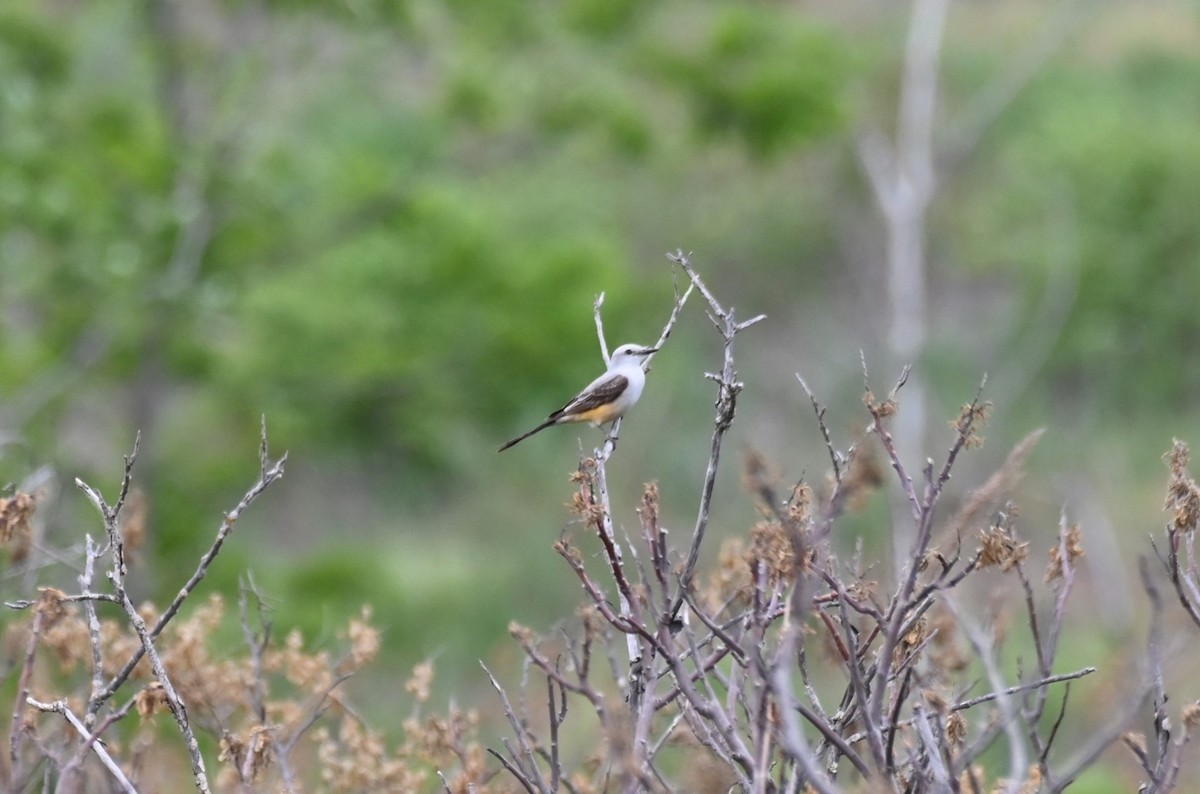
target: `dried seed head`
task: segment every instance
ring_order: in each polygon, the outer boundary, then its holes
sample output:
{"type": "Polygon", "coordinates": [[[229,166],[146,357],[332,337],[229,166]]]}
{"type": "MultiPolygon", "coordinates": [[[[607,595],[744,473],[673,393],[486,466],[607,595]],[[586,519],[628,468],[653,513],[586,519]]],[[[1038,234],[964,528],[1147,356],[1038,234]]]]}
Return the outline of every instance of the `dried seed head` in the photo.
{"type": "Polygon", "coordinates": [[[1049,583],[1064,578],[1064,566],[1062,556],[1062,549],[1065,548],[1067,557],[1066,562],[1066,568],[1072,568],[1078,558],[1084,556],[1085,552],[1081,543],[1081,529],[1079,524],[1072,524],[1068,529],[1064,538],[1057,544],[1051,547],[1049,551],[1049,557],[1050,561],[1045,574],[1045,581],[1049,583]]]}
{"type": "Polygon", "coordinates": [[[962,435],[964,447],[968,449],[977,449],[983,446],[984,438],[977,433],[987,422],[990,417],[993,406],[990,401],[968,403],[963,405],[957,418],[950,423],[950,427],[962,435]]]}
{"type": "Polygon", "coordinates": [[[901,637],[894,650],[894,664],[901,664],[905,658],[915,651],[929,636],[926,619],[922,617],[915,622],[901,637]]]}
{"type": "Polygon", "coordinates": [[[951,743],[958,745],[964,741],[967,731],[967,723],[961,712],[953,712],[946,718],[946,734],[951,743]]]}
{"type": "Polygon", "coordinates": [[[583,562],[581,552],[566,538],[561,538],[553,544],[553,549],[567,560],[572,566],[577,568],[582,566],[583,562]]]}
{"type": "Polygon", "coordinates": [[[11,497],[0,499],[0,544],[11,544],[9,549],[10,559],[15,563],[22,562],[28,555],[32,542],[32,526],[31,519],[36,507],[36,500],[30,493],[18,492],[11,497]]]}
{"type": "Polygon", "coordinates": [[[979,568],[986,568],[994,565],[999,567],[1001,571],[1007,572],[1026,559],[1028,552],[1028,543],[1020,543],[1008,528],[998,523],[979,533],[980,547],[979,568]]]}
{"type": "Polygon", "coordinates": [[[221,738],[219,760],[233,767],[239,776],[248,771],[248,779],[244,782],[254,782],[269,765],[272,757],[272,740],[275,726],[256,726],[249,729],[248,735],[244,738],[226,731],[221,738]]]}
{"type": "Polygon", "coordinates": [[[1190,457],[1190,451],[1186,443],[1176,439],[1171,450],[1163,456],[1167,462],[1170,473],[1164,509],[1174,511],[1173,530],[1183,532],[1194,530],[1200,520],[1200,490],[1187,468],[1190,457]]]}
{"type": "MultiPolygon", "coordinates": [[[[431,661],[426,660],[414,666],[412,675],[405,684],[405,690],[412,694],[418,703],[426,703],[430,696],[430,689],[434,676],[434,667],[431,661]]],[[[510,633],[512,630],[512,625],[510,625],[510,633]]]]}
{"type": "Polygon", "coordinates": [[[649,526],[653,527],[657,525],[659,510],[659,490],[657,482],[650,482],[645,484],[639,511],[643,521],[649,526]]]}
{"type": "Polygon", "coordinates": [[[508,629],[510,635],[520,643],[527,645],[532,645],[534,641],[534,634],[531,629],[515,622],[510,622],[508,629]]]}
{"type": "Polygon", "coordinates": [[[166,691],[159,682],[155,681],[146,685],[135,697],[136,709],[143,720],[148,719],[167,705],[166,691]]]}
{"type": "Polygon", "coordinates": [[[746,563],[753,566],[756,562],[764,566],[767,572],[768,585],[773,586],[778,583],[790,580],[793,576],[795,560],[791,541],[780,522],[776,521],[761,521],[751,529],[751,547],[745,556],[746,563]]]}
{"type": "Polygon", "coordinates": [[[880,420],[893,416],[898,412],[898,404],[894,397],[890,397],[882,402],[877,402],[874,394],[868,389],[864,394],[863,400],[868,410],[875,419],[880,420]]]}
{"type": "Polygon", "coordinates": [[[65,616],[67,612],[65,599],[67,594],[62,591],[51,587],[39,587],[39,597],[34,608],[36,612],[41,614],[43,619],[43,628],[50,628],[65,616]]]}
{"type": "Polygon", "coordinates": [[[378,630],[371,624],[372,610],[371,605],[363,605],[359,618],[350,620],[347,632],[351,645],[351,660],[356,670],[373,661],[377,656],[380,648],[380,638],[378,630]]]}
{"type": "Polygon", "coordinates": [[[1181,712],[1181,721],[1185,728],[1189,734],[1195,731],[1197,725],[1200,725],[1200,701],[1195,701],[1184,706],[1181,712]]]}
{"type": "Polygon", "coordinates": [[[926,702],[934,711],[940,715],[945,715],[948,709],[949,704],[943,694],[936,689],[932,688],[928,688],[923,690],[922,694],[926,702]]]}
{"type": "Polygon", "coordinates": [[[578,515],[586,515],[589,509],[589,502],[581,492],[577,491],[572,494],[571,501],[566,506],[569,512],[578,515]]]}
{"type": "Polygon", "coordinates": [[[793,490],[785,512],[785,517],[800,529],[808,529],[811,522],[813,495],[812,487],[805,483],[799,483],[793,490]]]}

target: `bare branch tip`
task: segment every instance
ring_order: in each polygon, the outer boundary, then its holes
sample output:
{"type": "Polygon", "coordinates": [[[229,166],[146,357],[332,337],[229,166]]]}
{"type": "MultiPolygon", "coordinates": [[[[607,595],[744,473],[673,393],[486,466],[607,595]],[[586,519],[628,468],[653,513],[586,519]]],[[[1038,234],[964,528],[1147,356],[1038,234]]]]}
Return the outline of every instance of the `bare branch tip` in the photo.
{"type": "Polygon", "coordinates": [[[260,471],[261,478],[265,480],[270,472],[278,468],[286,457],[286,453],[274,467],[271,466],[270,461],[266,417],[263,413],[260,422],[260,445],[259,449],[260,471]]]}
{"type": "Polygon", "coordinates": [[[735,331],[741,331],[754,325],[767,318],[767,314],[761,314],[739,324],[735,327],[735,331]]]}
{"type": "Polygon", "coordinates": [[[685,254],[682,249],[677,248],[674,252],[671,252],[666,255],[669,260],[676,264],[680,265],[686,269],[690,264],[689,260],[691,256],[691,252],[685,254]]]}

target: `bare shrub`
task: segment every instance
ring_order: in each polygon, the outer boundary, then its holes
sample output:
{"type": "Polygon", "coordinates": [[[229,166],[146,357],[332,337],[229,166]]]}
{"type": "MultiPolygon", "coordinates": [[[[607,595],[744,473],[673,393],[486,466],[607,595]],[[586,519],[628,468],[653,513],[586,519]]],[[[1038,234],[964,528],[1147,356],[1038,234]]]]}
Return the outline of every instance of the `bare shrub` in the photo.
{"type": "MultiPolygon", "coordinates": [[[[130,558],[144,534],[144,506],[132,484],[136,441],[114,502],[86,483],[76,483],[102,519],[102,540],[87,535],[76,555],[47,549],[37,535],[37,495],[19,490],[0,500],[0,540],[30,597],[5,604],[22,615],[3,632],[16,686],[0,778],[7,792],[177,790],[187,778],[197,790],[269,791],[624,792],[1059,792],[1112,746],[1125,746],[1139,766],[1144,792],[1180,789],[1189,742],[1200,722],[1200,703],[1170,704],[1167,681],[1182,644],[1168,628],[1165,580],[1182,608],[1183,632],[1200,630],[1200,579],[1195,545],[1200,497],[1182,441],[1169,452],[1166,539],[1153,547],[1165,577],[1143,556],[1138,569],[1148,601],[1146,649],[1103,719],[1077,724],[1070,687],[1097,667],[1064,668],[1059,658],[1084,545],[1084,530],[1063,511],[1052,542],[1040,549],[1024,536],[1012,492],[1042,431],[1022,439],[995,473],[948,510],[945,492],[962,454],[981,445],[991,407],[979,391],[952,420],[945,453],[911,472],[891,434],[908,372],[882,397],[872,391],[863,362],[866,433],[839,448],[816,396],[798,377],[825,443],[830,471],[817,481],[788,482],[762,455],[746,454],[741,478],[758,516],[746,533],[707,551],[716,563],[701,568],[724,443],[742,388],[733,360],[736,339],[763,317],[741,321],[712,294],[681,252],[670,259],[689,283],[676,297],[656,348],[666,341],[690,296],[699,293],[724,345],[718,370],[710,451],[691,531],[676,532],[663,521],[659,486],[647,483],[635,508],[636,532],[618,532],[606,474],[619,437],[619,422],[571,475],[577,532],[564,534],[553,547],[583,589],[583,603],[559,629],[545,637],[514,623],[510,629],[525,665],[516,684],[484,668],[498,696],[502,736],[486,751],[480,740],[482,709],[450,707],[444,714],[429,709],[433,664],[421,663],[385,697],[412,701],[394,746],[358,712],[341,685],[376,659],[380,645],[369,606],[347,621],[336,648],[314,648],[296,631],[277,633],[257,586],[246,575],[236,601],[243,642],[236,651],[213,643],[231,608],[221,593],[196,604],[198,588],[246,509],[283,474],[285,457],[272,461],[262,427],[259,478],[219,522],[211,545],[169,605],[135,604],[129,594],[130,558]],[[904,496],[911,545],[894,571],[868,560],[862,541],[844,537],[845,517],[889,484],[904,496]],[[35,586],[40,565],[77,561],[78,592],[35,586]],[[1014,597],[988,598],[999,585],[1014,597]]],[[[598,337],[606,357],[600,297],[594,307],[598,337]]]]}
{"type": "MultiPolygon", "coordinates": [[[[1062,670],[1057,661],[1079,560],[1084,554],[1080,527],[1062,514],[1054,543],[1039,551],[1020,535],[1010,494],[1041,431],[1018,443],[999,470],[963,500],[947,520],[937,515],[960,454],[980,446],[992,406],[976,393],[952,423],[947,452],[914,473],[907,468],[889,430],[908,372],[881,398],[871,390],[863,361],[868,434],[840,450],[824,420],[824,410],[800,376],[831,462],[828,480],[781,487],[766,460],[749,454],[742,479],[761,516],[745,539],[726,541],[702,583],[693,576],[709,520],[712,487],[740,389],[733,358],[735,336],[746,328],[708,290],[681,252],[671,257],[699,291],[724,342],[717,392],[711,455],[700,494],[697,520],[686,548],[660,520],[658,486],[648,484],[636,511],[641,531],[617,540],[606,480],[616,432],[577,469],[571,507],[600,545],[604,566],[591,571],[579,539],[565,535],[554,547],[580,581],[587,601],[574,620],[547,638],[515,625],[511,633],[546,686],[541,706],[536,680],[524,676],[516,699],[494,678],[513,736],[491,752],[526,792],[663,791],[744,792],[1055,792],[1064,790],[1121,735],[1145,768],[1147,791],[1168,791],[1177,784],[1183,751],[1200,715],[1195,705],[1185,707],[1175,730],[1165,710],[1160,595],[1148,571],[1143,576],[1153,609],[1145,672],[1126,688],[1123,705],[1068,747],[1061,746],[1072,682],[1095,672],[1095,666],[1062,670]],[[909,506],[911,547],[892,576],[863,557],[861,542],[848,556],[834,540],[840,517],[883,482],[880,455],[909,506]],[[1025,625],[968,591],[980,577],[1001,578],[1021,594],[1025,625]],[[1126,732],[1149,698],[1154,702],[1155,741],[1126,732]],[[1012,670],[1001,650],[1022,641],[1034,659],[1012,670]],[[593,714],[583,757],[563,737],[580,733],[581,712],[593,714]]],[[[1193,541],[1200,514],[1200,490],[1186,472],[1186,447],[1169,455],[1172,477],[1168,506],[1175,513],[1163,562],[1187,611],[1200,626],[1200,598],[1193,541]]]]}
{"type": "MultiPolygon", "coordinates": [[[[260,477],[233,510],[223,516],[210,547],[167,608],[132,603],[127,588],[129,539],[139,534],[137,516],[128,514],[137,444],[125,461],[124,476],[114,504],[86,483],[76,482],[101,514],[105,535],[100,544],[86,535],[77,594],[43,586],[36,599],[7,602],[8,608],[32,613],[28,619],[7,625],[4,647],[19,650],[17,695],[12,705],[8,747],[0,772],[5,791],[50,790],[61,792],[178,790],[182,763],[198,791],[415,791],[435,784],[464,794],[486,779],[485,751],[476,739],[478,716],[474,710],[451,709],[447,714],[426,714],[433,665],[419,664],[407,686],[414,707],[403,723],[400,747],[388,747],[380,731],[368,724],[342,690],[343,682],[374,660],[381,646],[367,606],[340,632],[340,652],[309,648],[298,630],[277,637],[259,591],[246,576],[237,603],[244,644],[240,651],[213,644],[228,609],[220,593],[184,611],[244,511],[284,472],[285,458],[270,460],[264,422],[260,448],[260,477]],[[164,726],[172,723],[186,753],[180,754],[164,726]],[[208,737],[217,766],[201,752],[201,738],[208,737]],[[94,582],[102,566],[107,586],[94,582]]],[[[20,491],[0,504],[0,533],[14,561],[30,558],[30,522],[37,500],[20,491]]]]}

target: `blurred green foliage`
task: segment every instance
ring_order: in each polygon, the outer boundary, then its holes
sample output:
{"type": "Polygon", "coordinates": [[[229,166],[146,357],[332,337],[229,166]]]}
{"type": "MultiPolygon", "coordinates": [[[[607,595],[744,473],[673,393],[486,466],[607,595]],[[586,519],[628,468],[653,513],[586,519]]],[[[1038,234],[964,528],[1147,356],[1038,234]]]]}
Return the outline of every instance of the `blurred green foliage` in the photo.
{"type": "Polygon", "coordinates": [[[732,135],[739,139],[756,158],[763,158],[837,129],[843,121],[840,90],[849,70],[845,41],[819,30],[808,21],[763,13],[761,7],[731,6],[716,14],[699,48],[691,42],[679,51],[661,54],[657,66],[665,78],[689,102],[699,132],[706,136],[732,135]]]}
{"type": "Polygon", "coordinates": [[[1180,410],[1189,405],[1200,387],[1200,366],[1179,359],[1178,352],[1200,335],[1200,317],[1182,297],[1200,288],[1200,151],[1195,143],[1200,111],[1194,88],[1200,76],[1200,59],[1139,50],[1116,62],[1071,64],[1044,72],[990,141],[962,215],[960,252],[968,266],[1019,274],[1028,288],[1028,306],[1034,307],[1055,269],[1073,272],[1078,286],[1068,320],[1054,343],[1048,369],[1051,384],[1077,403],[1109,415],[1135,410],[1180,410]]]}
{"type": "MultiPolygon", "coordinates": [[[[55,366],[78,370],[88,386],[126,395],[130,426],[172,420],[169,391],[201,387],[209,404],[247,429],[268,412],[290,438],[359,449],[366,445],[451,475],[454,456],[440,441],[467,417],[492,431],[510,427],[531,398],[555,400],[588,372],[576,352],[590,347],[586,307],[605,288],[614,328],[660,304],[643,285],[666,290],[666,270],[633,264],[668,245],[621,215],[644,199],[623,195],[620,182],[656,172],[675,185],[682,170],[728,176],[726,142],[738,142],[748,160],[730,192],[757,181],[805,211],[790,231],[781,217],[739,234],[763,273],[786,273],[796,245],[830,253],[820,231],[837,222],[814,186],[754,174],[808,148],[838,151],[840,133],[872,112],[848,100],[866,65],[889,68],[872,46],[794,9],[770,4],[564,3],[219,3],[173,14],[162,4],[85,4],[71,14],[32,4],[8,7],[1,22],[0,259],[5,326],[0,345],[0,375],[16,397],[15,430],[39,448],[58,432],[77,395],[62,388],[29,388],[55,366]],[[243,40],[241,28],[270,35],[261,45],[243,40]]],[[[940,225],[968,270],[1002,272],[1026,285],[1029,311],[1054,268],[1077,268],[1078,290],[1050,362],[1052,383],[1101,407],[1182,407],[1200,384],[1200,370],[1163,355],[1200,329],[1183,296],[1200,286],[1200,154],[1193,144],[1200,113],[1192,88],[1200,72],[1196,57],[1144,46],[1099,63],[1087,56],[1052,60],[992,130],[951,189],[955,202],[938,208],[940,225]]],[[[947,106],[1003,66],[1003,54],[950,48],[947,106]]],[[[813,274],[836,284],[835,268],[813,274]]]]}
{"type": "MultiPolygon", "coordinates": [[[[643,158],[661,141],[653,101],[683,91],[699,129],[734,131],[757,156],[837,127],[840,63],[832,34],[815,32],[800,16],[767,9],[732,12],[715,4],[696,15],[710,28],[698,49],[654,43],[664,18],[648,5],[577,4],[367,4],[355,6],[279,3],[265,9],[239,3],[178,12],[163,4],[97,4],[67,17],[48,9],[10,10],[4,29],[5,132],[0,170],[5,305],[11,326],[0,348],[0,368],[9,384],[28,383],[51,362],[75,359],[90,381],[129,390],[129,422],[150,431],[167,409],[169,387],[199,387],[244,428],[268,412],[288,438],[353,448],[376,447],[436,469],[448,463],[441,439],[466,417],[491,428],[508,425],[535,388],[562,396],[592,368],[568,364],[592,346],[586,311],[597,291],[608,290],[611,325],[663,302],[630,285],[632,245],[611,223],[615,197],[594,151],[554,154],[596,133],[617,157],[643,158]],[[236,35],[241,25],[271,34],[278,65],[236,35]],[[333,57],[316,52],[324,36],[348,50],[333,57]],[[364,14],[384,31],[367,34],[353,19],[364,14]],[[571,209],[599,201],[591,216],[571,217],[571,209]],[[549,177],[538,160],[553,161],[555,185],[543,190],[549,177]],[[508,195],[525,170],[531,189],[508,195]]],[[[72,401],[42,403],[20,430],[43,445],[72,401]]],[[[649,280],[665,289],[668,274],[659,266],[649,280]]]]}

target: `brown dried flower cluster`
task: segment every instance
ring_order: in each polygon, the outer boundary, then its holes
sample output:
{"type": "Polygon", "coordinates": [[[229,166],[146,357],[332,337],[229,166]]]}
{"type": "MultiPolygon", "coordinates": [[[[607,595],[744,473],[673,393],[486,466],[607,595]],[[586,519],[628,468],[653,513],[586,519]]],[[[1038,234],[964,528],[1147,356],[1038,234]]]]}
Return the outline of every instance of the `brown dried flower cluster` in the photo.
{"type": "Polygon", "coordinates": [[[900,665],[911,655],[917,652],[929,637],[929,627],[925,618],[920,618],[914,622],[908,630],[902,634],[893,652],[893,664],[900,665]]]}
{"type": "Polygon", "coordinates": [[[812,520],[812,510],[814,494],[812,489],[808,484],[801,482],[795,486],[785,512],[786,520],[805,531],[809,528],[812,520]]]}
{"type": "Polygon", "coordinates": [[[999,523],[979,532],[980,549],[979,568],[998,566],[1001,571],[1008,572],[1027,558],[1029,543],[1020,543],[1007,527],[999,523]]]}
{"type": "Polygon", "coordinates": [[[1190,474],[1187,467],[1190,459],[1190,450],[1185,442],[1175,439],[1171,450],[1163,456],[1168,464],[1170,475],[1164,508],[1173,512],[1173,526],[1176,531],[1191,531],[1195,529],[1200,518],[1200,488],[1190,474]]]}
{"type": "Polygon", "coordinates": [[[890,397],[882,402],[878,402],[872,391],[868,390],[864,393],[863,401],[867,409],[874,418],[878,420],[890,417],[896,414],[898,410],[898,404],[894,397],[890,397]]]}
{"type": "Polygon", "coordinates": [[[36,500],[30,493],[18,492],[11,497],[0,499],[0,545],[8,546],[10,559],[16,564],[27,558],[32,540],[32,517],[36,507],[36,500]]]}
{"type": "MultiPolygon", "coordinates": [[[[344,655],[337,659],[326,649],[308,649],[299,631],[289,632],[281,644],[265,644],[257,662],[249,649],[231,650],[216,643],[227,611],[223,597],[215,595],[169,626],[155,642],[170,679],[198,729],[209,732],[218,744],[220,766],[214,779],[219,790],[281,791],[281,764],[288,764],[288,791],[415,791],[428,787],[432,770],[443,770],[450,790],[461,794],[503,791],[486,785],[485,752],[477,739],[478,715],[451,708],[447,715],[413,716],[404,723],[400,746],[390,745],[381,732],[368,727],[339,685],[349,676],[375,660],[381,646],[368,606],[347,623],[344,655]]],[[[53,700],[51,693],[83,686],[91,658],[89,634],[79,606],[64,601],[64,592],[43,587],[33,610],[40,616],[40,646],[53,653],[40,655],[32,690],[39,699],[53,700]]],[[[132,679],[139,687],[130,704],[141,722],[134,745],[153,748],[160,739],[158,727],[168,711],[167,692],[144,661],[134,669],[132,679]]],[[[105,676],[114,674],[140,643],[129,624],[106,618],[98,626],[105,676]]],[[[429,701],[435,668],[427,661],[416,665],[405,687],[418,709],[429,701]]],[[[31,619],[10,624],[5,633],[6,647],[22,648],[28,640],[31,619]]],[[[152,625],[158,610],[147,604],[140,611],[152,625]]],[[[41,722],[30,712],[30,730],[38,731],[41,722]]],[[[107,744],[115,750],[123,746],[113,738],[107,744]]],[[[148,780],[142,786],[165,786],[148,780]]]]}
{"type": "Polygon", "coordinates": [[[1200,724],[1200,701],[1195,701],[1184,706],[1181,711],[1181,721],[1189,733],[1193,733],[1200,724]]]}
{"type": "Polygon", "coordinates": [[[1067,530],[1061,544],[1057,543],[1049,548],[1049,562],[1045,575],[1045,581],[1049,583],[1063,578],[1064,570],[1062,551],[1065,547],[1067,567],[1073,567],[1077,559],[1085,555],[1081,540],[1081,529],[1079,524],[1072,524],[1067,530]]]}
{"type": "Polygon", "coordinates": [[[768,586],[772,587],[778,584],[790,581],[794,575],[795,561],[792,542],[780,521],[759,521],[751,530],[751,546],[743,558],[751,570],[756,570],[761,566],[766,572],[768,586]]]}
{"type": "Polygon", "coordinates": [[[965,448],[970,449],[982,448],[985,439],[977,432],[987,423],[990,418],[993,406],[990,401],[975,402],[963,404],[958,417],[950,423],[950,427],[958,432],[963,433],[963,443],[965,448]]]}
{"type": "Polygon", "coordinates": [[[644,485],[642,498],[638,513],[644,523],[651,527],[657,527],[659,518],[659,501],[660,497],[658,483],[650,482],[644,485]]]}
{"type": "MultiPolygon", "coordinates": [[[[779,520],[763,520],[751,527],[749,549],[742,538],[729,538],[724,540],[719,548],[716,565],[709,572],[706,586],[700,591],[700,602],[713,609],[731,598],[747,599],[755,589],[754,572],[760,570],[765,574],[765,581],[770,588],[788,582],[795,576],[795,546],[785,527],[779,520]]],[[[798,507],[797,515],[803,514],[806,508],[798,507]]]]}
{"type": "Polygon", "coordinates": [[[948,715],[946,719],[946,734],[949,741],[955,745],[961,745],[965,739],[967,734],[967,723],[962,713],[956,711],[948,715]]]}
{"type": "Polygon", "coordinates": [[[424,769],[412,768],[400,759],[390,757],[384,739],[379,733],[364,726],[359,720],[348,714],[344,714],[334,730],[324,727],[318,728],[314,736],[317,744],[317,755],[321,768],[321,779],[326,791],[336,792],[381,791],[416,791],[421,789],[427,781],[428,775],[424,769]]]}

